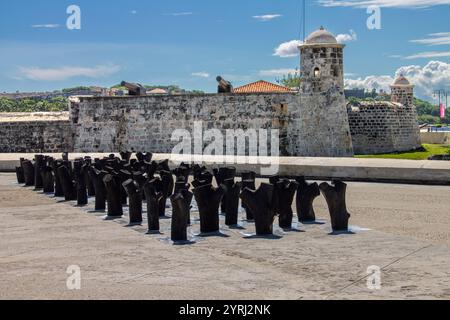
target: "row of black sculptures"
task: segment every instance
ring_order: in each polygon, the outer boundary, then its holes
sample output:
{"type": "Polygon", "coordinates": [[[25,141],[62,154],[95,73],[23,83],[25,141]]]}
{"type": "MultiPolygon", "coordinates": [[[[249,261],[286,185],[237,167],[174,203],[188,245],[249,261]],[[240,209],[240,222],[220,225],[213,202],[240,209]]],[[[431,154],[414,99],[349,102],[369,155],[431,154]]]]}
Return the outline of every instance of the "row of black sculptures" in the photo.
{"type": "Polygon", "coordinates": [[[187,241],[187,228],[190,223],[191,204],[194,197],[198,206],[200,217],[200,228],[202,234],[219,232],[219,210],[225,214],[225,223],[229,226],[236,226],[238,222],[239,198],[246,212],[247,220],[255,222],[257,236],[272,235],[275,217],[279,216],[279,226],[284,229],[291,229],[293,217],[292,203],[297,192],[296,201],[299,222],[303,223],[316,221],[313,205],[314,199],[323,193],[327,201],[330,213],[333,231],[347,231],[349,218],[345,202],[346,184],[340,181],[334,181],[332,185],[325,183],[307,183],[303,177],[298,177],[294,181],[276,176],[271,177],[269,183],[263,183],[256,191],[256,174],[252,172],[241,172],[241,181],[235,182],[237,173],[234,167],[215,168],[211,174],[204,166],[183,164],[173,170],[169,168],[169,160],[157,162],[152,160],[152,153],[137,153],[134,160],[131,152],[120,153],[121,158],[111,155],[103,159],[79,158],[71,162],[66,153],[58,160],[48,156],[36,155],[34,162],[22,158],[16,170],[18,183],[31,186],[46,193],[52,193],[57,197],[64,197],[66,201],[77,201],[78,206],[88,205],[88,197],[95,197],[95,211],[107,211],[107,217],[113,219],[123,216],[123,205],[129,204],[129,221],[131,225],[142,223],[143,200],[146,200],[149,233],[156,233],[160,231],[159,219],[165,216],[166,204],[169,199],[172,205],[171,240],[176,241],[187,241]],[[188,183],[190,175],[194,175],[192,183],[188,183]],[[214,178],[218,187],[213,186],[214,178]]]}

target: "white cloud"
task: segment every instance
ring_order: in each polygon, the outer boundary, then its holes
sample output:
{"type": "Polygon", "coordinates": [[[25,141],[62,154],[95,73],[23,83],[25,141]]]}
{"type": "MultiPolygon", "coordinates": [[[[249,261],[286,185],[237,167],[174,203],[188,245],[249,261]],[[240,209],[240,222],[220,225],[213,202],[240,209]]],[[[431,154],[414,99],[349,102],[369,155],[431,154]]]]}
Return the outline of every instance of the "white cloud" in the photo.
{"type": "Polygon", "coordinates": [[[191,75],[197,77],[205,78],[209,78],[210,76],[210,74],[206,72],[194,72],[196,73],[192,73],[191,75]]]}
{"type": "MultiPolygon", "coordinates": [[[[285,42],[280,44],[274,51],[274,56],[278,56],[284,58],[294,57],[299,55],[300,53],[299,47],[303,42],[299,40],[290,40],[292,41],[285,42]]],[[[357,39],[357,35],[354,30],[350,30],[350,34],[339,34],[336,38],[339,43],[351,41],[356,41],[357,39]]]]}
{"type": "Polygon", "coordinates": [[[444,36],[450,36],[450,32],[441,32],[437,33],[433,33],[429,35],[431,36],[439,37],[444,36]]]}
{"type": "Polygon", "coordinates": [[[193,15],[193,12],[177,12],[173,13],[165,14],[167,15],[176,17],[181,16],[186,16],[193,15]]]}
{"type": "Polygon", "coordinates": [[[74,67],[66,66],[59,68],[50,68],[28,67],[20,67],[19,70],[21,77],[32,80],[45,81],[60,81],[75,77],[98,78],[106,77],[118,72],[120,70],[120,66],[116,65],[100,65],[92,68],[86,67],[74,67]]]}
{"type": "Polygon", "coordinates": [[[259,73],[260,76],[269,77],[273,77],[286,75],[290,74],[294,74],[299,71],[295,69],[282,68],[280,69],[262,70],[259,73]]]}
{"type": "Polygon", "coordinates": [[[407,56],[404,58],[410,60],[414,59],[431,58],[435,58],[450,57],[450,53],[449,51],[445,52],[439,52],[433,51],[431,52],[424,52],[415,54],[413,55],[407,56]]]}
{"type": "Polygon", "coordinates": [[[132,10],[130,13],[134,15],[138,13],[137,10],[132,10]]]}
{"type": "Polygon", "coordinates": [[[272,20],[283,16],[279,14],[268,14],[266,15],[259,15],[253,16],[253,18],[264,22],[272,20]]]}
{"type": "Polygon", "coordinates": [[[275,49],[274,56],[278,56],[283,58],[292,57],[299,55],[300,52],[298,47],[302,44],[302,41],[298,40],[292,40],[281,44],[276,48],[275,49]]]}
{"type": "Polygon", "coordinates": [[[30,27],[35,28],[58,28],[61,26],[58,24],[35,24],[37,25],[33,25],[30,27]]]}
{"type": "Polygon", "coordinates": [[[355,41],[358,39],[357,36],[356,32],[354,30],[350,30],[349,34],[340,34],[336,36],[336,41],[337,39],[338,43],[342,43],[346,42],[355,41]]]}
{"type": "MultiPolygon", "coordinates": [[[[422,67],[415,65],[406,66],[399,68],[396,72],[396,76],[403,74],[415,87],[415,92],[417,96],[427,99],[432,99],[433,91],[437,88],[446,88],[450,82],[450,64],[440,61],[431,61],[422,67]]],[[[365,78],[351,79],[345,79],[346,88],[363,88],[369,90],[375,89],[379,90],[382,89],[389,92],[390,88],[389,86],[393,83],[394,77],[386,75],[378,76],[373,75],[365,78]]]]}
{"type": "Polygon", "coordinates": [[[437,33],[429,34],[430,38],[424,39],[410,40],[410,42],[415,43],[423,44],[431,46],[442,45],[446,45],[450,44],[450,33],[447,33],[443,32],[441,33],[437,33]]]}
{"type": "Polygon", "coordinates": [[[316,0],[321,5],[327,7],[347,7],[366,8],[370,6],[389,7],[394,8],[425,8],[438,5],[443,5],[450,4],[450,0],[348,0],[344,1],[338,0],[316,0]]]}

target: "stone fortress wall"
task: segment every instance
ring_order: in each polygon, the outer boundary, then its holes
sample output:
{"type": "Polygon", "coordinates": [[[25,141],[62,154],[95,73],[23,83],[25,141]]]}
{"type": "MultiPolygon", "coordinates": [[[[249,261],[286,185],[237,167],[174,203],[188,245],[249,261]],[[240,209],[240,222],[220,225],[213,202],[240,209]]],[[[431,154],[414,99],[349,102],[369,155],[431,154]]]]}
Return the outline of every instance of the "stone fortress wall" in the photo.
{"type": "Polygon", "coordinates": [[[161,96],[79,98],[71,103],[71,119],[74,138],[74,152],[107,152],[123,150],[146,151],[157,153],[170,153],[175,145],[181,141],[171,141],[172,133],[179,128],[189,131],[194,144],[194,123],[202,122],[203,131],[210,129],[219,129],[225,138],[227,129],[269,129],[268,138],[270,138],[270,129],[280,129],[280,150],[284,155],[288,155],[288,150],[294,142],[288,133],[290,119],[290,109],[296,106],[297,95],[292,93],[277,93],[273,94],[216,94],[161,96]]]}
{"type": "Polygon", "coordinates": [[[61,152],[73,150],[72,135],[72,127],[69,120],[69,114],[66,112],[59,112],[55,113],[50,112],[46,113],[0,113],[0,153],[23,153],[30,152],[34,153],[47,152],[61,152]]]}
{"type": "Polygon", "coordinates": [[[414,86],[401,74],[391,86],[391,102],[363,102],[357,107],[348,107],[348,114],[355,154],[376,154],[409,151],[419,148],[421,145],[420,132],[418,124],[418,116],[417,111],[414,105],[414,86]]]}
{"type": "MultiPolygon", "coordinates": [[[[303,144],[302,137],[295,114],[306,110],[299,110],[298,104],[304,101],[297,93],[283,93],[281,94],[239,94],[184,96],[112,97],[81,98],[71,104],[70,121],[68,113],[61,113],[57,118],[29,115],[20,118],[0,116],[0,152],[61,152],[65,151],[90,152],[110,152],[133,148],[135,151],[148,150],[155,152],[170,152],[176,143],[169,140],[174,129],[185,128],[192,132],[193,121],[203,121],[203,129],[218,128],[226,129],[271,128],[280,129],[280,151],[282,155],[311,155],[310,150],[319,147],[317,143],[310,146],[303,144]],[[306,146],[307,150],[302,149],[302,145],[306,146]]],[[[420,146],[420,140],[415,107],[402,105],[398,103],[376,102],[348,108],[348,118],[354,154],[363,154],[386,153],[412,150],[420,146]]],[[[310,122],[309,134],[320,136],[329,135],[328,128],[319,126],[310,118],[303,125],[310,122]]],[[[325,143],[324,148],[333,148],[325,143]]]]}
{"type": "MultiPolygon", "coordinates": [[[[203,130],[216,129],[224,134],[227,129],[265,129],[270,140],[272,129],[279,129],[280,156],[332,157],[352,157],[354,153],[363,154],[412,150],[420,146],[419,130],[416,111],[413,105],[413,86],[402,76],[392,85],[393,103],[363,104],[358,108],[347,108],[344,93],[344,68],[343,45],[338,43],[332,34],[322,28],[310,35],[300,47],[301,55],[301,73],[302,81],[299,93],[267,93],[182,95],[111,97],[75,97],[70,99],[70,117],[62,119],[20,121],[16,120],[0,121],[0,152],[58,152],[62,151],[83,152],[115,152],[127,150],[170,153],[178,142],[171,141],[172,133],[178,129],[187,130],[193,140],[200,138],[195,136],[194,123],[201,122],[203,130]]],[[[270,150],[267,141],[259,141],[270,150]]],[[[203,149],[191,151],[199,154],[203,149]]]]}
{"type": "Polygon", "coordinates": [[[361,155],[389,153],[406,151],[410,151],[419,148],[421,144],[416,108],[413,106],[405,106],[399,103],[381,102],[375,102],[371,103],[366,103],[358,107],[349,107],[348,115],[354,150],[355,154],[361,155]]]}

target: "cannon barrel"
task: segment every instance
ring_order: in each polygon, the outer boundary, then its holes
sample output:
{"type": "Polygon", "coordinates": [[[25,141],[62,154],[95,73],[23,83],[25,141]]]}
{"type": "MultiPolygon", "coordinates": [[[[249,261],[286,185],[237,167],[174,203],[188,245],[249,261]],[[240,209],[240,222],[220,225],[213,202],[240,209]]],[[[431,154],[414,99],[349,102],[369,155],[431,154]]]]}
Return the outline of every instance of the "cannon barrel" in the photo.
{"type": "Polygon", "coordinates": [[[134,83],[130,83],[125,81],[121,81],[121,86],[126,87],[129,91],[129,95],[136,96],[142,96],[146,95],[146,89],[140,84],[134,83]]]}
{"type": "Polygon", "coordinates": [[[233,87],[231,83],[232,82],[227,81],[220,76],[219,75],[216,79],[218,83],[218,93],[229,93],[233,92],[233,87]]]}

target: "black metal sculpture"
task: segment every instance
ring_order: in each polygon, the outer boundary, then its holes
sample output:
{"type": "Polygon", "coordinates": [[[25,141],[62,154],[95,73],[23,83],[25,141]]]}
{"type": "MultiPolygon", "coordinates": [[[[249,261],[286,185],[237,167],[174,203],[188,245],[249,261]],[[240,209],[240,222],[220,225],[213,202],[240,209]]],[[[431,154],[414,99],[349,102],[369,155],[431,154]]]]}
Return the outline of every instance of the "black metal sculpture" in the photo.
{"type": "Polygon", "coordinates": [[[348,224],[350,216],[347,210],[346,201],[346,193],[347,185],[341,181],[333,181],[331,186],[325,182],[320,185],[320,189],[324,195],[329,208],[329,212],[331,217],[332,229],[337,232],[342,231],[348,231],[348,224]]]}
{"type": "Polygon", "coordinates": [[[91,180],[93,183],[95,190],[95,210],[98,211],[104,211],[106,208],[106,188],[103,180],[107,172],[98,170],[94,167],[90,167],[89,171],[89,175],[91,180]]]}
{"type": "MultiPolygon", "coordinates": [[[[175,182],[172,173],[169,171],[163,171],[163,170],[158,172],[161,178],[162,184],[162,191],[166,199],[172,195],[173,194],[174,186],[175,182]]],[[[165,199],[164,204],[165,206],[166,201],[165,199]]]]}
{"type": "Polygon", "coordinates": [[[140,186],[137,181],[130,179],[123,183],[123,187],[124,187],[127,193],[130,200],[129,205],[129,211],[130,225],[141,224],[143,220],[142,217],[142,192],[140,186]]]}
{"type": "Polygon", "coordinates": [[[120,178],[116,175],[110,174],[106,174],[103,179],[105,185],[107,198],[107,202],[108,206],[107,207],[108,217],[112,218],[123,217],[123,210],[121,200],[121,190],[120,192],[121,185],[120,178]]]}
{"type": "Polygon", "coordinates": [[[160,178],[155,178],[148,182],[144,186],[144,190],[147,201],[147,211],[148,229],[149,233],[159,232],[160,228],[159,220],[161,215],[164,215],[164,213],[161,214],[161,208],[164,207],[165,212],[165,203],[164,196],[162,192],[158,191],[159,186],[157,185],[161,184],[160,178]]]}
{"type": "Polygon", "coordinates": [[[192,168],[192,169],[194,180],[202,180],[200,179],[199,179],[201,174],[207,172],[207,168],[205,166],[201,166],[197,164],[195,164],[192,168]]]}
{"type": "Polygon", "coordinates": [[[87,187],[88,195],[90,197],[94,197],[95,195],[95,188],[89,174],[90,168],[92,165],[92,159],[89,157],[85,157],[84,162],[83,168],[82,172],[84,173],[84,177],[85,183],[87,187]]]}
{"type": "Polygon", "coordinates": [[[250,171],[243,171],[241,174],[242,181],[247,180],[251,180],[256,181],[256,172],[250,171]]]}
{"type": "Polygon", "coordinates": [[[216,181],[217,185],[219,185],[223,184],[224,181],[228,179],[232,179],[236,177],[236,168],[232,167],[224,167],[217,169],[213,169],[214,176],[216,181]]]}
{"type": "Polygon", "coordinates": [[[57,197],[62,197],[64,196],[64,192],[62,186],[61,180],[60,180],[58,172],[58,168],[62,165],[62,161],[60,160],[52,160],[51,162],[50,160],[50,165],[52,168],[54,176],[55,184],[55,189],[54,196],[57,197]]]}
{"type": "Polygon", "coordinates": [[[210,185],[201,186],[193,190],[194,195],[199,208],[200,218],[200,223],[201,233],[212,233],[220,231],[219,214],[218,210],[225,191],[223,187],[215,188],[210,184],[210,185]]]}
{"type": "Polygon", "coordinates": [[[44,167],[46,162],[45,156],[43,155],[35,155],[34,171],[35,177],[34,176],[35,181],[34,186],[35,186],[35,190],[39,190],[43,189],[43,182],[41,172],[42,167],[44,167]]]}
{"type": "Polygon", "coordinates": [[[130,179],[132,179],[133,176],[131,172],[127,170],[123,169],[122,169],[118,171],[118,176],[120,180],[120,197],[122,205],[126,205],[127,203],[128,194],[127,193],[123,185],[124,182],[130,179]]]}
{"type": "Polygon", "coordinates": [[[136,155],[137,161],[141,163],[146,162],[151,162],[153,157],[153,154],[148,152],[140,152],[136,153],[136,155]]]}
{"type": "Polygon", "coordinates": [[[203,172],[199,174],[198,174],[192,184],[194,187],[195,188],[206,185],[212,184],[213,180],[213,175],[209,172],[203,172]]]}
{"type": "Polygon", "coordinates": [[[46,193],[54,193],[55,189],[53,170],[50,166],[47,165],[41,168],[41,173],[43,184],[43,192],[46,193]]]}
{"type": "Polygon", "coordinates": [[[143,189],[144,184],[148,181],[147,180],[146,177],[145,177],[143,172],[139,171],[134,171],[132,174],[132,179],[137,182],[141,191],[141,194],[144,194],[143,189]]]}
{"type": "Polygon", "coordinates": [[[145,172],[148,180],[152,180],[157,170],[157,163],[153,161],[152,162],[148,162],[144,161],[142,170],[145,172]]]}
{"type": "Polygon", "coordinates": [[[84,160],[82,159],[76,159],[74,162],[74,177],[76,182],[77,200],[77,205],[79,206],[83,206],[88,204],[88,198],[86,182],[85,177],[85,171],[83,170],[84,166],[84,160]]]}
{"type": "Polygon", "coordinates": [[[66,165],[62,165],[58,167],[57,172],[62,188],[65,200],[66,201],[70,201],[77,200],[77,192],[76,187],[69,170],[67,166],[66,165]]]}
{"type": "Polygon", "coordinates": [[[231,179],[226,179],[222,185],[225,190],[225,224],[228,226],[234,226],[238,225],[238,219],[239,197],[243,183],[239,182],[235,183],[234,178],[231,179]]]}
{"type": "Polygon", "coordinates": [[[297,177],[296,180],[298,184],[298,188],[297,192],[296,203],[298,218],[299,221],[304,223],[307,222],[312,222],[316,221],[316,217],[313,205],[314,200],[320,195],[320,191],[318,183],[308,183],[304,177],[297,177]]]}
{"type": "Polygon", "coordinates": [[[126,152],[120,152],[120,155],[122,159],[123,160],[127,163],[129,163],[131,159],[133,153],[128,151],[124,151],[126,152]]]}
{"type": "MultiPolygon", "coordinates": [[[[213,169],[214,176],[217,184],[219,187],[226,180],[230,179],[234,179],[236,175],[236,168],[232,167],[224,167],[217,169],[213,169]]],[[[221,204],[221,212],[225,214],[225,204],[227,200],[226,199],[227,196],[225,192],[221,204]]]]}
{"type": "Polygon", "coordinates": [[[247,188],[242,192],[240,197],[247,207],[248,206],[254,215],[256,231],[256,235],[260,236],[273,235],[273,225],[275,217],[275,212],[273,204],[274,186],[270,184],[262,183],[258,190],[254,191],[247,188]]]}
{"type": "Polygon", "coordinates": [[[35,176],[34,170],[34,166],[32,162],[28,160],[25,160],[22,162],[22,166],[24,171],[25,185],[28,186],[34,186],[35,181],[34,174],[35,176]]]}
{"type": "Polygon", "coordinates": [[[187,182],[192,171],[191,167],[190,166],[183,163],[177,168],[173,170],[173,174],[176,176],[178,181],[182,181],[180,180],[182,179],[187,182]]]}
{"type": "Polygon", "coordinates": [[[25,184],[25,180],[24,171],[22,165],[18,166],[20,167],[16,167],[16,176],[18,184],[25,184]]]}
{"type": "Polygon", "coordinates": [[[190,199],[186,199],[183,193],[178,193],[171,196],[170,198],[172,205],[173,210],[172,211],[171,236],[172,241],[187,241],[187,230],[189,213],[190,209],[188,203],[190,199]]]}
{"type": "MultiPolygon", "coordinates": [[[[256,185],[255,180],[243,180],[242,183],[242,191],[246,189],[251,189],[249,190],[255,191],[256,189],[256,185]]],[[[252,221],[254,220],[254,216],[252,212],[248,206],[242,201],[242,208],[244,208],[246,212],[246,220],[248,221],[252,221]]]]}
{"type": "Polygon", "coordinates": [[[292,226],[293,217],[293,213],[292,206],[295,194],[298,188],[298,183],[287,179],[282,179],[276,184],[275,188],[278,194],[278,206],[276,210],[279,216],[279,224],[280,228],[286,229],[290,229],[292,226]]]}
{"type": "Polygon", "coordinates": [[[158,163],[157,164],[157,171],[162,171],[171,172],[171,170],[169,166],[169,161],[170,160],[166,159],[164,160],[163,160],[158,163]]]}

